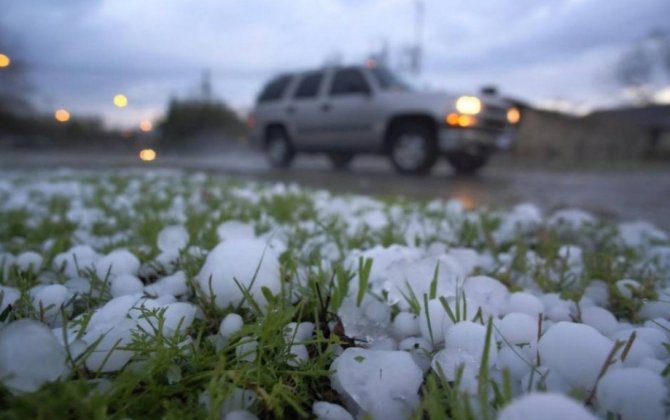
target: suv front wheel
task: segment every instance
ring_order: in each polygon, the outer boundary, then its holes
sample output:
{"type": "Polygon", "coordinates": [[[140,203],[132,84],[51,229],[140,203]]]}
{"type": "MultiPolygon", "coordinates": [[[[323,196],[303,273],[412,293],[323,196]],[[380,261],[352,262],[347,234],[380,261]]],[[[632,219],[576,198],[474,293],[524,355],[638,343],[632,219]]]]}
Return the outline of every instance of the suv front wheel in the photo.
{"type": "Polygon", "coordinates": [[[445,156],[450,164],[458,174],[467,175],[475,175],[488,161],[489,157],[489,153],[482,151],[473,153],[466,151],[458,151],[447,153],[445,156]]]}
{"type": "Polygon", "coordinates": [[[266,139],[265,150],[268,161],[272,167],[285,168],[290,166],[295,156],[295,151],[286,132],[283,128],[276,127],[269,130],[266,139]]]}
{"type": "Polygon", "coordinates": [[[417,122],[405,122],[396,126],[390,133],[389,152],[391,161],[395,169],[399,172],[405,174],[424,174],[429,172],[437,160],[437,147],[435,137],[433,132],[427,125],[417,122]]]}

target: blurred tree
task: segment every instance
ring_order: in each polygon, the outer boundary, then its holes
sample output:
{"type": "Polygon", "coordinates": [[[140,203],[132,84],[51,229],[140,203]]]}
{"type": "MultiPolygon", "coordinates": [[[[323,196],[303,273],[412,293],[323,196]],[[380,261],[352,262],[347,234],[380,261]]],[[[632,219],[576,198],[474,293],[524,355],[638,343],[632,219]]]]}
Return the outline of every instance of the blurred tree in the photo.
{"type": "Polygon", "coordinates": [[[0,67],[0,112],[4,114],[20,115],[24,115],[33,110],[27,98],[30,88],[26,77],[27,71],[27,63],[24,61],[17,43],[12,41],[5,33],[2,27],[0,27],[0,53],[8,58],[2,61],[9,61],[0,67]]]}
{"type": "Polygon", "coordinates": [[[615,78],[627,91],[635,102],[642,104],[648,104],[652,102],[655,91],[662,79],[666,79],[666,83],[670,81],[670,33],[659,31],[653,31],[647,37],[633,45],[621,55],[615,69],[615,78]]]}
{"type": "Polygon", "coordinates": [[[190,140],[204,133],[214,133],[218,137],[225,137],[237,140],[246,134],[246,126],[236,113],[221,101],[217,101],[198,99],[192,99],[180,100],[173,97],[169,103],[167,114],[165,118],[159,125],[162,135],[162,145],[174,147],[183,147],[188,146],[190,140]]]}

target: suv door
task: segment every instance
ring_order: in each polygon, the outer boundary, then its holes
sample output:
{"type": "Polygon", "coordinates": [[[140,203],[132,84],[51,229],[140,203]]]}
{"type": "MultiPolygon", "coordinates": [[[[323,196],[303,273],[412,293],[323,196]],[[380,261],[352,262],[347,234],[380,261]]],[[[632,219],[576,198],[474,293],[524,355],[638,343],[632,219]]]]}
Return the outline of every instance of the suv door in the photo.
{"type": "Polygon", "coordinates": [[[334,149],[340,149],[354,151],[369,150],[375,148],[374,133],[374,112],[375,106],[372,88],[364,73],[356,67],[336,69],[332,77],[327,96],[321,106],[321,115],[320,119],[323,123],[325,132],[323,137],[328,140],[328,146],[334,149]]]}
{"type": "Polygon", "coordinates": [[[312,71],[303,74],[299,81],[285,110],[287,121],[289,121],[292,127],[293,141],[298,148],[304,149],[319,142],[323,133],[323,124],[318,121],[320,115],[319,98],[324,78],[324,71],[312,71]]]}

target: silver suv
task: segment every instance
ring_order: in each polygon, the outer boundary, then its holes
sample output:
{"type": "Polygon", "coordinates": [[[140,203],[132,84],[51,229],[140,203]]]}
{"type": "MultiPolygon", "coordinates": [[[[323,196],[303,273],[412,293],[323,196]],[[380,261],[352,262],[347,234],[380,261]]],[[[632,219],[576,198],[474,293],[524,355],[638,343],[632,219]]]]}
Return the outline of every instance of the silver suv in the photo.
{"type": "Polygon", "coordinates": [[[281,75],[268,82],[258,97],[256,105],[249,118],[252,141],[265,150],[270,163],[277,167],[288,167],[297,153],[326,153],[336,168],[345,168],[357,154],[383,154],[389,157],[395,169],[401,173],[416,174],[429,172],[440,155],[444,156],[458,173],[474,173],[487,162],[492,152],[510,147],[515,139],[514,125],[520,120],[520,111],[495,95],[456,95],[415,90],[385,67],[371,66],[336,67],[281,75]]]}

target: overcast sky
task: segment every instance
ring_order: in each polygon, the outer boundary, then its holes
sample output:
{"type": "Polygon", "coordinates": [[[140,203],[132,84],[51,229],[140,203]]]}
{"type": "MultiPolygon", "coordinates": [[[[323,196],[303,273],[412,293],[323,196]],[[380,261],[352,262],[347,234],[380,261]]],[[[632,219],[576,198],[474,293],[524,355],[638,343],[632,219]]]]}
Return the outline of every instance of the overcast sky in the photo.
{"type": "MultiPolygon", "coordinates": [[[[135,124],[142,119],[160,115],[170,95],[183,96],[195,93],[203,69],[210,69],[215,94],[238,109],[248,109],[265,79],[280,71],[321,65],[327,58],[340,54],[346,62],[359,62],[387,41],[393,65],[399,60],[399,50],[413,40],[414,5],[411,0],[0,0],[0,28],[22,59],[28,63],[37,105],[46,110],[64,107],[77,113],[101,114],[112,124],[135,124]],[[121,91],[129,97],[130,106],[124,110],[114,109],[110,98],[121,91]]],[[[670,0],[426,0],[423,39],[424,57],[422,83],[442,90],[473,91],[483,84],[496,84],[502,92],[539,104],[561,100],[585,107],[615,104],[623,99],[612,74],[614,63],[623,51],[655,29],[670,30],[670,0]]]]}

